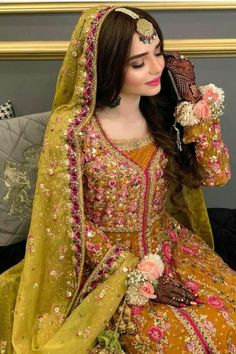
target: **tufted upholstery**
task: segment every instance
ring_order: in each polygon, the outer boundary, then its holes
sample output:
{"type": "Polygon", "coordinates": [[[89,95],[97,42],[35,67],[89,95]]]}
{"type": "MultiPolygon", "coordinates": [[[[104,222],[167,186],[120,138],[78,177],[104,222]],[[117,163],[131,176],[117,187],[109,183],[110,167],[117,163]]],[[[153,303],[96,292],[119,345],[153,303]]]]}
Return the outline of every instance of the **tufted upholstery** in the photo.
{"type": "Polygon", "coordinates": [[[36,180],[37,172],[37,165],[45,130],[49,116],[49,112],[29,115],[0,121],[0,214],[0,246],[5,246],[17,243],[23,240],[27,237],[31,215],[32,203],[36,180]]]}

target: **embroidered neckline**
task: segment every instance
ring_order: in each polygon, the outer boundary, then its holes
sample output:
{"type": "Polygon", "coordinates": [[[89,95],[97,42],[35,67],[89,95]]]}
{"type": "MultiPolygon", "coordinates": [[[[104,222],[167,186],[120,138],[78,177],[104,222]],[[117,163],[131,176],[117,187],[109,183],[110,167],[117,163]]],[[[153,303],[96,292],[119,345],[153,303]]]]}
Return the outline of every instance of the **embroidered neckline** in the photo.
{"type": "MultiPolygon", "coordinates": [[[[101,137],[105,144],[106,144],[107,148],[116,153],[117,156],[121,156],[127,160],[129,160],[135,168],[144,173],[145,170],[131,158],[127,153],[125,149],[123,149],[118,145],[117,145],[111,141],[109,137],[107,136],[105,131],[104,131],[102,126],[98,118],[95,113],[92,118],[92,120],[96,130],[99,132],[101,137]]],[[[155,145],[155,150],[152,155],[148,164],[148,166],[151,165],[154,158],[157,154],[157,148],[155,145]]]]}
{"type": "Polygon", "coordinates": [[[120,149],[125,150],[131,150],[144,147],[145,146],[149,144],[154,142],[154,138],[148,133],[145,137],[141,138],[136,138],[127,140],[123,140],[111,139],[111,140],[115,145],[119,146],[120,149]]]}
{"type": "Polygon", "coordinates": [[[101,122],[96,114],[94,114],[94,117],[100,127],[102,132],[106,137],[110,141],[120,149],[123,150],[132,150],[134,149],[143,147],[149,144],[149,143],[153,143],[155,141],[152,135],[151,135],[149,131],[145,136],[141,138],[123,139],[112,139],[108,136],[107,135],[103,127],[101,122]]]}

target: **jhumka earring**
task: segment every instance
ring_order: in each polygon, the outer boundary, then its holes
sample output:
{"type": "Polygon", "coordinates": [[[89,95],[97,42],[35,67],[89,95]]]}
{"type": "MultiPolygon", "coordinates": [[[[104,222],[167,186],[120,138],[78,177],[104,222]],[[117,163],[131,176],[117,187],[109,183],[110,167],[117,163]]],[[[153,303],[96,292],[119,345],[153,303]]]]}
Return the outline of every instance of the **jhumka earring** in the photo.
{"type": "Polygon", "coordinates": [[[121,98],[119,95],[117,98],[111,99],[113,100],[109,103],[109,107],[114,108],[120,105],[121,98]]]}
{"type": "Polygon", "coordinates": [[[154,40],[157,36],[156,30],[154,29],[153,24],[149,21],[145,19],[142,18],[138,15],[132,11],[128,9],[124,8],[116,8],[115,11],[120,12],[122,12],[128,15],[133,18],[133,19],[138,20],[136,24],[136,30],[140,36],[140,41],[141,41],[145,44],[149,43],[150,44],[152,40],[154,40]]]}

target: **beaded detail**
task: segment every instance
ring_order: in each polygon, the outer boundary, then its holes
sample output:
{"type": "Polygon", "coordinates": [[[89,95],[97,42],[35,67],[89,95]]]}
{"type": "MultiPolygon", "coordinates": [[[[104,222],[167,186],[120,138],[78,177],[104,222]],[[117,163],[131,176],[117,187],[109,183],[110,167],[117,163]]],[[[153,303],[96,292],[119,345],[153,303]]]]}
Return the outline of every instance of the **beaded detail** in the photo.
{"type": "MultiPolygon", "coordinates": [[[[95,116],[93,117],[90,124],[86,125],[79,134],[81,147],[83,152],[84,188],[85,193],[84,198],[85,212],[88,220],[105,232],[139,232],[139,244],[140,256],[145,255],[150,248],[150,241],[147,236],[150,234],[151,225],[157,220],[161,218],[164,212],[166,194],[168,183],[164,175],[164,169],[167,163],[167,159],[162,149],[155,146],[150,146],[149,155],[146,166],[141,166],[121,149],[113,144],[105,135],[95,116]]],[[[146,144],[150,143],[150,135],[143,140],[146,144]]]]}
{"type": "Polygon", "coordinates": [[[111,139],[112,142],[119,147],[119,149],[128,151],[130,150],[137,149],[143,147],[152,142],[154,142],[154,138],[148,133],[142,138],[135,138],[127,140],[125,140],[111,139]]]}

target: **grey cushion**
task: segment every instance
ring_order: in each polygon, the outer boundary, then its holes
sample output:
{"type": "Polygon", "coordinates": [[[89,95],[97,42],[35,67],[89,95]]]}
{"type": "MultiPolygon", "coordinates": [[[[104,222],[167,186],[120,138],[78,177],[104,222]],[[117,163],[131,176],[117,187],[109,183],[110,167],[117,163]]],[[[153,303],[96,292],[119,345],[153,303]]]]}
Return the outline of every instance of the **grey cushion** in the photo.
{"type": "Polygon", "coordinates": [[[0,121],[0,246],[4,246],[16,243],[26,239],[29,228],[31,215],[32,203],[34,193],[37,174],[37,168],[38,160],[46,126],[49,118],[50,112],[44,112],[0,121]]]}

